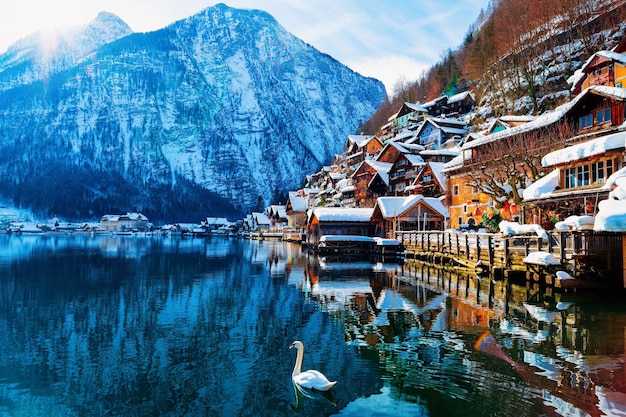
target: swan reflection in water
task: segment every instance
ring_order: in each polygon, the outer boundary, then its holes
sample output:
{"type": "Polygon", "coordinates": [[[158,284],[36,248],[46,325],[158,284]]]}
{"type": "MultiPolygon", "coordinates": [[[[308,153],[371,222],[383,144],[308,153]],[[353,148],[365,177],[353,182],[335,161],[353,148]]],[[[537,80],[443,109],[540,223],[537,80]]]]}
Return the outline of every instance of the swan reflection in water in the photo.
{"type": "Polygon", "coordinates": [[[328,403],[332,405],[332,406],[336,406],[336,402],[332,391],[317,391],[319,390],[305,388],[293,382],[293,386],[296,400],[296,404],[290,404],[291,409],[294,413],[298,414],[302,412],[303,408],[303,397],[311,399],[317,401],[328,403]]]}

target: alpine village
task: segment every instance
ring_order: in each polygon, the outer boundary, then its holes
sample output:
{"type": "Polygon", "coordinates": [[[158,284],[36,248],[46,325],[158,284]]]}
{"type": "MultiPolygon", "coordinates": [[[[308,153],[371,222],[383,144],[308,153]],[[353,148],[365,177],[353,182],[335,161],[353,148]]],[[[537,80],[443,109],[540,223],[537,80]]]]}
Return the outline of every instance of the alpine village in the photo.
{"type": "MultiPolygon", "coordinates": [[[[483,76],[482,86],[456,86],[428,101],[411,97],[408,84],[399,83],[398,100],[387,102],[367,124],[370,133],[348,135],[343,150],[330,164],[304,178],[302,188],[284,193],[285,201],[278,201],[237,221],[223,217],[210,217],[198,224],[178,223],[154,228],[144,214],[132,212],[122,215],[104,215],[98,224],[77,226],[12,223],[5,228],[8,233],[79,232],[130,234],[134,233],[177,234],[192,236],[221,235],[235,238],[276,239],[298,242],[308,250],[327,255],[361,254],[401,263],[414,258],[447,268],[464,269],[496,278],[517,278],[558,290],[626,289],[626,50],[626,37],[623,23],[614,30],[603,32],[608,49],[589,50],[588,45],[579,46],[566,89],[543,97],[544,103],[538,103],[539,94],[527,94],[522,101],[510,103],[496,93],[513,87],[493,84],[494,80],[483,76]],[[501,106],[485,105],[499,99],[501,106]]],[[[533,81],[526,80],[517,87],[535,93],[542,88],[535,74],[548,83],[556,61],[557,47],[544,47],[546,56],[552,54],[552,67],[527,59],[538,68],[517,67],[521,72],[528,70],[533,81]]],[[[524,60],[525,46],[539,41],[519,37],[515,55],[492,64],[491,73],[506,72],[503,60],[524,60]]],[[[450,51],[442,63],[421,80],[422,90],[453,57],[450,51]]]]}

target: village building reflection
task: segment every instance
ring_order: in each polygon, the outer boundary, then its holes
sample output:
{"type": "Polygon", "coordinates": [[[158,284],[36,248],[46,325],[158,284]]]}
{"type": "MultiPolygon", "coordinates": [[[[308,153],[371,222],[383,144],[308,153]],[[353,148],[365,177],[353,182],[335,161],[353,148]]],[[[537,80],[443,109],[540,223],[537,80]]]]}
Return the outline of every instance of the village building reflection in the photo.
{"type": "Polygon", "coordinates": [[[622,308],[612,311],[594,295],[552,292],[550,288],[535,288],[531,285],[483,277],[472,271],[439,267],[418,261],[411,261],[402,265],[374,263],[364,259],[324,258],[307,255],[303,291],[323,309],[343,318],[346,342],[356,346],[401,380],[404,394],[427,387],[437,390],[461,390],[473,372],[499,373],[517,378],[532,392],[541,393],[543,405],[565,415],[582,412],[591,415],[610,415],[626,412],[626,369],[625,365],[626,311],[622,308]],[[484,349],[472,346],[482,334],[493,334],[486,357],[475,351],[484,349]],[[442,376],[456,375],[459,380],[441,381],[442,376]],[[430,381],[440,367],[448,369],[430,381]]]}

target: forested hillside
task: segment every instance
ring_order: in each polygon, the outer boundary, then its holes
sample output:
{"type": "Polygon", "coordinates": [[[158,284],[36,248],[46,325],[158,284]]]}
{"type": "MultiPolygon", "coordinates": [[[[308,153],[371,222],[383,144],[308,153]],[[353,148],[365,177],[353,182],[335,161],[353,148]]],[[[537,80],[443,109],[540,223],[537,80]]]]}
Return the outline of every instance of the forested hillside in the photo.
{"type": "Polygon", "coordinates": [[[626,16],[626,0],[491,0],[487,8],[481,12],[476,21],[469,29],[462,45],[455,50],[449,49],[442,53],[441,60],[424,74],[417,74],[414,81],[400,80],[396,83],[394,95],[380,107],[370,120],[362,126],[362,133],[375,134],[387,121],[388,117],[396,111],[403,102],[426,102],[442,95],[451,95],[471,88],[482,108],[476,115],[474,123],[478,124],[486,117],[507,114],[540,114],[569,99],[569,86],[566,80],[597,50],[610,49],[623,39],[626,16]]]}

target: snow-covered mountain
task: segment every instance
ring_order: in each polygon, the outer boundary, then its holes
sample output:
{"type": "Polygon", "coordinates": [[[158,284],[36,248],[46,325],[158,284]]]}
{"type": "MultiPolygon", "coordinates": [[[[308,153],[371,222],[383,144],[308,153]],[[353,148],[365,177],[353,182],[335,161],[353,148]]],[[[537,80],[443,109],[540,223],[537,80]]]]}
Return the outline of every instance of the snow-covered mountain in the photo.
{"type": "Polygon", "coordinates": [[[345,138],[373,113],[386,95],[382,82],[361,76],[287,32],[267,13],[256,10],[237,10],[221,4],[155,32],[129,34],[130,28],[114,16],[104,13],[53,49],[37,49],[37,35],[16,43],[0,59],[0,196],[40,213],[74,218],[96,216],[115,211],[140,210],[153,219],[195,219],[214,214],[236,215],[268,202],[273,193],[299,187],[305,175],[315,171],[343,148],[345,138]]]}

